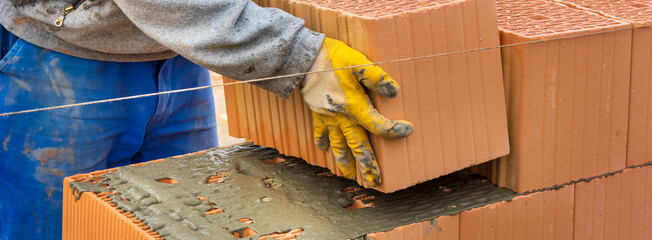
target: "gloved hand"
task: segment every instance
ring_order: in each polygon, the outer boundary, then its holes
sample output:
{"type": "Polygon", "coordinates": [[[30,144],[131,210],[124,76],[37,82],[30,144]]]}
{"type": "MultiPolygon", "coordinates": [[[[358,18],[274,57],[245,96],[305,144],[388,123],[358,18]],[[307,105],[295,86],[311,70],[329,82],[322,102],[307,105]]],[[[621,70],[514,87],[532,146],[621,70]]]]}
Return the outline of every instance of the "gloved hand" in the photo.
{"type": "MultiPolygon", "coordinates": [[[[352,179],[356,178],[356,160],[359,166],[364,181],[371,186],[378,186],[381,181],[381,173],[365,129],[375,134],[387,137],[404,137],[410,135],[413,130],[413,125],[406,121],[393,121],[381,115],[373,106],[362,85],[385,97],[395,97],[398,93],[399,85],[377,65],[366,66],[307,75],[301,84],[301,92],[307,104],[312,111],[315,142],[320,149],[326,151],[330,145],[338,166],[346,178],[352,179]]],[[[311,72],[359,65],[372,64],[363,54],[337,40],[326,38],[319,53],[310,70],[311,72]]]]}

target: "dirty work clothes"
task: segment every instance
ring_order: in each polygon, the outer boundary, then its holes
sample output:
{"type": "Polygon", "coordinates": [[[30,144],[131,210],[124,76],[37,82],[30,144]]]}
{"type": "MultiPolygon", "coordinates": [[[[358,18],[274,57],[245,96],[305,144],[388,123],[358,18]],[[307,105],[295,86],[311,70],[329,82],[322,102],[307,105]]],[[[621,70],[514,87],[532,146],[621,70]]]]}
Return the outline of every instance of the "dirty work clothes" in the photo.
{"type": "MultiPolygon", "coordinates": [[[[61,239],[62,180],[65,176],[191,152],[217,146],[217,136],[212,91],[208,89],[198,91],[33,113],[4,117],[0,117],[0,227],[0,240],[40,239],[61,239]]],[[[11,36],[6,30],[0,28],[0,48],[4,55],[0,64],[0,113],[162,91],[210,84],[208,71],[179,56],[166,60],[132,63],[119,63],[80,59],[41,48],[11,36]]]]}
{"type": "MultiPolygon", "coordinates": [[[[263,8],[248,0],[76,0],[0,0],[0,24],[22,39],[41,47],[83,58],[107,61],[146,61],[163,59],[179,54],[202,66],[233,79],[244,80],[306,72],[320,49],[325,35],[304,28],[304,20],[274,8],[263,8]],[[56,28],[55,21],[65,7],[76,2],[80,6],[66,15],[62,26],[56,28]]],[[[255,84],[280,96],[287,98],[304,76],[295,76],[272,81],[256,82],[255,84]]]]}

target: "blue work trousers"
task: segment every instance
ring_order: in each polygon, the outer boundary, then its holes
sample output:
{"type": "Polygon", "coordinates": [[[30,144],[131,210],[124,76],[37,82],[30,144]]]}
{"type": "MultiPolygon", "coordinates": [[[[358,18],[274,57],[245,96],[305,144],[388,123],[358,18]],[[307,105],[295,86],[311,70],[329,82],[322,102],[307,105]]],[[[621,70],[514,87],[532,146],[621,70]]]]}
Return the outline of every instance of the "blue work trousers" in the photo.
{"type": "MultiPolygon", "coordinates": [[[[197,151],[217,146],[217,136],[213,97],[210,89],[77,107],[0,117],[0,240],[61,239],[62,197],[63,178],[67,176],[197,151]]],[[[0,28],[0,113],[149,93],[207,85],[211,84],[208,71],[180,56],[161,61],[122,63],[81,59],[41,48],[17,38],[3,28],[0,28]]]]}

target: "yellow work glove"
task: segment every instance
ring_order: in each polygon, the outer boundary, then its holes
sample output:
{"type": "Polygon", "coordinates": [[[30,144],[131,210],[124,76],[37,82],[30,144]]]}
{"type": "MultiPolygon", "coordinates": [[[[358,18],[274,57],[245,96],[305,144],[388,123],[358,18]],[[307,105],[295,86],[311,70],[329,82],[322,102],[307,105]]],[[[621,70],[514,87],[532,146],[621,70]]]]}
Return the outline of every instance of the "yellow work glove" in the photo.
{"type": "MultiPolygon", "coordinates": [[[[352,179],[356,177],[356,162],[358,163],[361,174],[365,182],[373,187],[381,183],[381,173],[365,129],[375,134],[387,137],[404,137],[410,135],[413,129],[412,124],[406,121],[393,121],[383,116],[374,108],[362,85],[385,97],[396,97],[399,87],[393,79],[378,66],[371,65],[307,75],[301,85],[301,92],[307,104],[312,111],[315,142],[320,149],[326,151],[330,145],[338,166],[346,178],[352,179]]],[[[372,63],[361,53],[349,47],[341,41],[326,38],[319,53],[310,70],[314,71],[329,70],[372,63]]]]}

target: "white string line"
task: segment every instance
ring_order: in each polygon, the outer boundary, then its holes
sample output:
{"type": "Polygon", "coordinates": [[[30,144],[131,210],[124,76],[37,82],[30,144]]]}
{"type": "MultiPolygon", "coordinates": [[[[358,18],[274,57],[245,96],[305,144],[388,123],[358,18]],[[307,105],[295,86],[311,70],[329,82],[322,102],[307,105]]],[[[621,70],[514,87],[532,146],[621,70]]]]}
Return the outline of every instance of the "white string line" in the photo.
{"type": "Polygon", "coordinates": [[[518,43],[481,48],[429,55],[392,60],[339,68],[300,73],[246,80],[229,83],[218,84],[174,90],[145,94],[114,98],[70,104],[39,108],[12,112],[8,112],[0,114],[0,117],[51,110],[89,105],[140,98],[169,94],[185,92],[232,85],[266,81],[289,77],[293,77],[347,69],[376,65],[380,65],[399,62],[424,59],[445,56],[468,53],[516,46],[546,42],[551,41],[585,37],[590,36],[638,29],[652,27],[652,24],[643,26],[620,29],[569,36],[518,43]]]}

